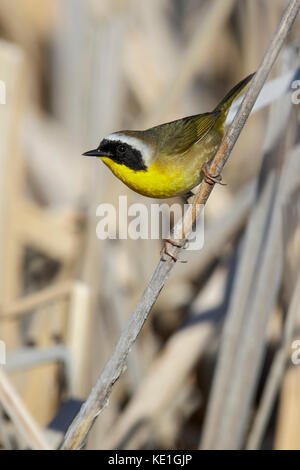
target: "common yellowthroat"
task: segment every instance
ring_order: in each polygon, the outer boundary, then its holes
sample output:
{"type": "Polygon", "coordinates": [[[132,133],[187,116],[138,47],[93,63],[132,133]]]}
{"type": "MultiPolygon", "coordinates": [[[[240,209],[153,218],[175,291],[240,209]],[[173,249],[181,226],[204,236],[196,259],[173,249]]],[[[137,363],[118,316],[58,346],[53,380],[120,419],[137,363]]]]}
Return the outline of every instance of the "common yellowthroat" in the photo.
{"type": "Polygon", "coordinates": [[[133,190],[145,196],[156,198],[167,198],[188,193],[203,180],[204,176],[208,182],[220,182],[217,178],[209,174],[206,169],[206,164],[212,160],[221,142],[224,132],[225,121],[231,105],[235,98],[252,78],[254,74],[251,74],[235,86],[212,112],[192,116],[156,126],[145,131],[122,131],[111,134],[104,138],[97,149],[85,153],[82,155],[97,157],[101,159],[120,180],[133,190]]]}

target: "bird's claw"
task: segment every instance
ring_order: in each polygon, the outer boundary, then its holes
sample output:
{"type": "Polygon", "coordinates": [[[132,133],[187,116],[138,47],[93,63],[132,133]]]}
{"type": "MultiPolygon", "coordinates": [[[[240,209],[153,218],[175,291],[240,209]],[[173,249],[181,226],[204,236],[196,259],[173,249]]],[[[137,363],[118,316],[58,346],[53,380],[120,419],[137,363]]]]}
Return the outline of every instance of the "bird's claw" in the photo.
{"type": "Polygon", "coordinates": [[[222,182],[222,176],[220,175],[212,175],[209,170],[208,165],[207,163],[204,163],[202,167],[201,171],[204,177],[206,183],[211,184],[209,185],[215,184],[219,184],[223,186],[226,186],[226,184],[222,182]]]}
{"type": "MultiPolygon", "coordinates": [[[[172,253],[170,252],[168,244],[170,244],[178,248],[184,248],[186,245],[187,241],[179,242],[176,241],[171,238],[164,240],[164,246],[162,250],[161,251],[161,256],[163,256],[165,254],[169,256],[175,262],[179,261],[178,260],[178,257],[172,253]]],[[[187,261],[180,260],[181,263],[187,263],[187,261]]]]}

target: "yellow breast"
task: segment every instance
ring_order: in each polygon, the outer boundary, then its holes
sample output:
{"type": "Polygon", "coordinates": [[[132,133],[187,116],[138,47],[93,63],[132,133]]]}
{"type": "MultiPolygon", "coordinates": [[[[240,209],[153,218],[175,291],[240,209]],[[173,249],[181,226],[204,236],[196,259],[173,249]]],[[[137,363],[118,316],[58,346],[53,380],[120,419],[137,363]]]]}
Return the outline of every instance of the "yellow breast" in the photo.
{"type": "Polygon", "coordinates": [[[109,158],[103,157],[102,160],[111,170],[114,174],[119,179],[130,188],[142,195],[154,198],[166,198],[171,197],[179,193],[184,192],[187,184],[185,173],[173,167],[167,171],[160,166],[156,161],[144,171],[135,171],[124,165],[117,164],[109,158]]]}

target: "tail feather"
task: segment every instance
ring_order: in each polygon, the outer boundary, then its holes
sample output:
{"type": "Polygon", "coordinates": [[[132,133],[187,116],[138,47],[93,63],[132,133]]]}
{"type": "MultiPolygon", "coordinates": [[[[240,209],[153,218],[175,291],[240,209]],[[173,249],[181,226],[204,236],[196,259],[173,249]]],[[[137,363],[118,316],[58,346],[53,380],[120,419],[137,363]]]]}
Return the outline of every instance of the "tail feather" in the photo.
{"type": "Polygon", "coordinates": [[[217,127],[222,131],[226,120],[226,118],[232,103],[234,100],[238,95],[246,86],[251,80],[255,74],[256,73],[253,73],[248,76],[241,81],[231,89],[214,110],[220,112],[220,116],[217,121],[217,127]]]}

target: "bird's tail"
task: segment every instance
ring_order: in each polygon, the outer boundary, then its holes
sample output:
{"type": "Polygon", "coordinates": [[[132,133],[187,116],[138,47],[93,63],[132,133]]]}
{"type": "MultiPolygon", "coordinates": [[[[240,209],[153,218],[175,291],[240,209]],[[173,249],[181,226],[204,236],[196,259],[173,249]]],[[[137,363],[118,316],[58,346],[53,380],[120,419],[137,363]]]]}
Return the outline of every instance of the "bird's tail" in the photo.
{"type": "Polygon", "coordinates": [[[241,81],[231,89],[228,93],[218,105],[215,109],[214,111],[216,111],[220,112],[220,116],[217,120],[216,124],[219,129],[223,130],[227,115],[229,111],[231,105],[234,100],[243,89],[251,80],[255,74],[256,73],[253,73],[248,76],[241,81]]]}

